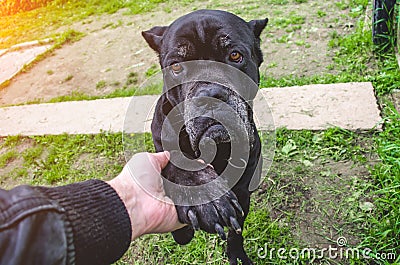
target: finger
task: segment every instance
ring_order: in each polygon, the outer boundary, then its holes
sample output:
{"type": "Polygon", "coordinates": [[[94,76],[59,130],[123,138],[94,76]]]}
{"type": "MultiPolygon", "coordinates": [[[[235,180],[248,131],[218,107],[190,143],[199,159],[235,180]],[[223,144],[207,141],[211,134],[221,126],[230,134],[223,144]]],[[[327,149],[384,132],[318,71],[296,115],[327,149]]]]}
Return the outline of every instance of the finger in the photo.
{"type": "Polygon", "coordinates": [[[170,153],[167,151],[163,151],[165,152],[154,153],[156,154],[151,154],[152,156],[155,160],[157,164],[160,168],[160,170],[164,168],[168,163],[170,159],[170,153]]]}
{"type": "Polygon", "coordinates": [[[226,240],[226,235],[224,230],[222,226],[218,223],[216,223],[215,226],[215,230],[222,240],[226,240]]]}

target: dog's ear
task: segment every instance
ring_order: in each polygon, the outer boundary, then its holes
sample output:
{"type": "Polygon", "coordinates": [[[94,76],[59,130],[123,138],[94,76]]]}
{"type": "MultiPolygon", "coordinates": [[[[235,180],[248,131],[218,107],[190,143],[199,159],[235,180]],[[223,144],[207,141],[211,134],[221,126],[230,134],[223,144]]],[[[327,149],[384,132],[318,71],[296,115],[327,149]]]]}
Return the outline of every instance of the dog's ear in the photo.
{"type": "Polygon", "coordinates": [[[248,22],[248,23],[250,27],[253,31],[256,38],[259,38],[261,33],[266,26],[268,22],[268,18],[264,18],[266,19],[256,20],[252,20],[248,22]]]}
{"type": "Polygon", "coordinates": [[[142,35],[151,48],[157,52],[158,53],[160,53],[161,44],[162,42],[163,36],[165,32],[168,27],[166,26],[158,26],[151,28],[152,29],[146,31],[142,31],[142,35]]]}

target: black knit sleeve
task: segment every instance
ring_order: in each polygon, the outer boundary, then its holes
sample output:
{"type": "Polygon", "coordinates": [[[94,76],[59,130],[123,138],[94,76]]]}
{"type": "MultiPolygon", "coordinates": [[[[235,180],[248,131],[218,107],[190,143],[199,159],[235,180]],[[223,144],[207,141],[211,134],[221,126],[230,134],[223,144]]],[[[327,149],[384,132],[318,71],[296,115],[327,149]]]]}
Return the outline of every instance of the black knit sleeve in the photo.
{"type": "Polygon", "coordinates": [[[70,249],[75,252],[75,260],[76,264],[109,264],[114,262],[120,258],[126,251],[130,245],[132,233],[130,219],[127,211],[122,201],[114,189],[105,182],[98,180],[91,180],[83,182],[77,183],[64,186],[47,188],[43,187],[37,187],[36,189],[60,205],[65,210],[65,214],[72,231],[73,245],[70,249]]]}

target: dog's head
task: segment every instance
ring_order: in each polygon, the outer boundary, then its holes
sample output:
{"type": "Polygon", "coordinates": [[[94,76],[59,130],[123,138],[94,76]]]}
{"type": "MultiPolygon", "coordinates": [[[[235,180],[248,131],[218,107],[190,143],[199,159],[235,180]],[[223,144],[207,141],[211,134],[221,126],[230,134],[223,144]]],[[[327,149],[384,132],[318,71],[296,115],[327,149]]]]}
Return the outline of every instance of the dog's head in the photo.
{"type": "MultiPolygon", "coordinates": [[[[142,33],[149,46],[158,53],[161,69],[167,69],[173,78],[182,79],[187,73],[185,62],[203,60],[223,63],[239,70],[252,80],[255,84],[259,84],[259,72],[258,68],[263,61],[260,45],[260,35],[269,19],[255,20],[247,22],[235,15],[224,11],[210,10],[199,10],[179,18],[169,26],[155,27],[142,33]]],[[[182,82],[165,92],[170,105],[169,109],[185,101],[189,101],[194,104],[185,104],[184,114],[185,118],[185,129],[188,135],[191,147],[195,153],[199,153],[199,146],[203,139],[210,138],[218,145],[231,142],[232,135],[215,117],[216,113],[223,115],[233,109],[238,115],[247,132],[251,145],[254,140],[254,125],[251,107],[251,98],[245,98],[237,90],[215,82],[208,82],[203,78],[202,80],[186,82],[182,82]]],[[[209,69],[208,76],[213,75],[223,79],[227,79],[226,72],[205,67],[201,69],[209,69]]]]}

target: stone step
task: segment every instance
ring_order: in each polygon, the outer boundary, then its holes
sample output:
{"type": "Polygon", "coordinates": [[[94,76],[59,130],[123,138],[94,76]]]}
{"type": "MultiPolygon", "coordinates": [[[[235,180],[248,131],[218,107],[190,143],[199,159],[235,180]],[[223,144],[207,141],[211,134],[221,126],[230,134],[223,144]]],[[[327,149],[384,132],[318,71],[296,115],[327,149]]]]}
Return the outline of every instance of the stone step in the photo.
{"type": "Polygon", "coordinates": [[[10,80],[23,69],[25,65],[28,65],[36,59],[40,55],[44,53],[50,49],[53,45],[51,39],[47,39],[40,41],[34,41],[18,44],[13,46],[8,49],[4,49],[0,50],[0,85],[10,80]]]}
{"type": "MultiPolygon", "coordinates": [[[[348,83],[317,85],[311,85],[296,87],[263,88],[254,101],[255,120],[260,130],[267,130],[284,127],[293,130],[322,130],[332,127],[338,127],[350,130],[362,130],[381,129],[382,120],[372,84],[367,82],[361,83],[348,83]]],[[[103,131],[139,133],[148,132],[152,116],[152,109],[159,96],[139,96],[128,98],[101,99],[90,101],[78,101],[17,106],[0,108],[0,136],[17,135],[54,135],[66,133],[71,134],[95,134],[103,131]]]]}

